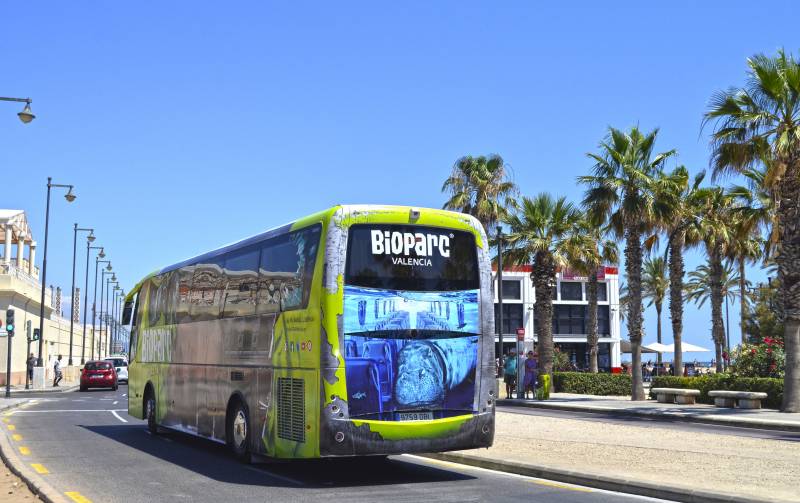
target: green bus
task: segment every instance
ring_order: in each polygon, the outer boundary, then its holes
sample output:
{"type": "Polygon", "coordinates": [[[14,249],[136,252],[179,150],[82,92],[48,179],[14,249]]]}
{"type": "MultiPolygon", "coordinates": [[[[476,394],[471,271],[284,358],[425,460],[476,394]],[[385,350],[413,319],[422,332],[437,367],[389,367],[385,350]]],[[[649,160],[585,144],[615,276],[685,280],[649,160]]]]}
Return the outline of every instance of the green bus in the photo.
{"type": "Polygon", "coordinates": [[[480,222],[469,215],[441,210],[397,206],[341,205],[165,268],[144,278],[128,294],[122,321],[130,326],[128,414],[146,421],[151,433],[165,427],[224,443],[243,461],[254,455],[285,459],[448,451],[491,446],[494,436],[495,380],[493,296],[488,242],[480,222]]]}

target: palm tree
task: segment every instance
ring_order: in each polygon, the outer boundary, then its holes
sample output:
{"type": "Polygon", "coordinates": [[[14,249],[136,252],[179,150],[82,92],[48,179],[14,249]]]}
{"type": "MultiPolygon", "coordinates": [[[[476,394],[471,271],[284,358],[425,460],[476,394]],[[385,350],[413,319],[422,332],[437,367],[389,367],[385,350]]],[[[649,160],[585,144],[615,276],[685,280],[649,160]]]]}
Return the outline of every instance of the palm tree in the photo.
{"type": "MultiPolygon", "coordinates": [[[[643,299],[650,300],[646,307],[655,306],[657,317],[657,342],[662,344],[662,326],[661,319],[663,303],[665,299],[670,286],[670,282],[668,277],[666,263],[663,257],[655,257],[645,260],[643,265],[642,288],[642,295],[643,299]]],[[[657,360],[661,365],[661,353],[658,353],[657,360]]],[[[678,352],[679,348],[676,347],[675,351],[678,352]]]]}
{"type": "Polygon", "coordinates": [[[616,242],[608,237],[609,229],[587,218],[583,218],[578,227],[580,236],[574,240],[576,247],[570,254],[575,257],[571,265],[574,269],[587,276],[587,344],[589,348],[589,370],[593,373],[598,373],[598,326],[597,321],[598,299],[598,274],[600,267],[609,264],[616,264],[619,259],[618,247],[616,242]]]}
{"type": "MultiPolygon", "coordinates": [[[[714,283],[711,265],[705,264],[698,266],[695,270],[688,273],[688,280],[685,285],[685,291],[686,301],[695,303],[700,309],[708,301],[714,298],[714,283]]],[[[722,269],[720,284],[720,294],[727,308],[728,302],[733,302],[745,292],[745,297],[750,284],[749,280],[744,283],[744,290],[741,290],[740,278],[733,265],[730,261],[726,261],[722,269]]],[[[720,355],[718,351],[717,356],[717,365],[718,371],[720,366],[720,355]]],[[[715,350],[717,345],[715,340],[715,350]]]]}
{"type": "Polygon", "coordinates": [[[708,260],[710,285],[712,320],[712,336],[715,343],[717,371],[722,373],[723,369],[722,353],[726,340],[722,309],[724,298],[722,292],[723,270],[723,260],[734,237],[732,222],[733,214],[732,210],[733,200],[721,187],[710,187],[698,190],[699,210],[700,219],[698,224],[708,260]]]}
{"type": "Polygon", "coordinates": [[[641,370],[642,316],[642,234],[655,225],[654,205],[654,178],[661,170],[665,161],[675,154],[674,150],[653,155],[658,129],[646,134],[634,127],[627,133],[610,127],[606,140],[600,143],[600,154],[586,154],[595,162],[592,175],[579,177],[579,182],[588,185],[584,199],[584,206],[593,210],[593,218],[609,220],[617,235],[625,238],[625,265],[629,294],[628,315],[626,321],[629,335],[632,345],[632,400],[645,400],[641,370]]]}
{"type": "Polygon", "coordinates": [[[786,355],[786,368],[782,409],[785,412],[800,412],[800,61],[780,50],[775,58],[760,54],[748,59],[749,70],[745,87],[731,89],[715,94],[704,117],[704,123],[713,122],[714,126],[711,141],[713,152],[712,163],[715,175],[738,173],[757,166],[765,166],[764,188],[770,193],[775,204],[778,240],[775,259],[779,267],[779,280],[782,290],[785,309],[784,339],[786,355]]]}
{"type": "MultiPolygon", "coordinates": [[[[754,263],[763,258],[764,256],[765,241],[756,234],[757,230],[749,226],[747,221],[735,216],[732,224],[733,228],[733,241],[728,245],[726,255],[728,259],[736,263],[738,267],[738,275],[740,283],[739,288],[740,291],[745,291],[746,276],[745,267],[747,263],[754,263]]],[[[740,295],[740,320],[741,338],[742,344],[746,344],[746,335],[745,328],[749,308],[746,295],[740,295]]]]}
{"type": "MultiPolygon", "coordinates": [[[[745,170],[742,174],[747,180],[747,186],[735,185],[729,189],[729,194],[735,199],[737,206],[734,210],[735,215],[734,232],[736,238],[731,244],[728,255],[730,259],[735,260],[738,266],[741,285],[742,290],[745,280],[745,267],[747,263],[754,263],[759,260],[768,261],[771,257],[774,246],[777,242],[777,228],[774,224],[775,212],[774,202],[770,194],[765,188],[765,170],[753,168],[745,170]],[[762,238],[762,234],[767,234],[767,239],[762,238]]],[[[740,296],[741,332],[742,344],[746,344],[746,334],[745,327],[749,309],[746,296],[740,296]]]]}
{"type": "Polygon", "coordinates": [[[571,252],[576,246],[574,240],[579,238],[576,229],[580,220],[580,213],[575,206],[563,197],[555,199],[547,193],[542,193],[531,199],[523,196],[519,210],[506,219],[510,230],[505,239],[509,245],[508,258],[512,263],[533,265],[531,276],[535,289],[535,318],[538,324],[538,341],[540,360],[544,373],[553,374],[553,348],[552,321],[553,313],[552,296],[557,270],[571,264],[571,252]]]}
{"type": "Polygon", "coordinates": [[[477,218],[483,225],[489,236],[497,223],[505,219],[509,213],[509,209],[514,207],[516,195],[518,191],[516,185],[508,179],[508,167],[499,155],[477,157],[467,156],[458,159],[454,165],[451,174],[444,182],[441,191],[449,194],[449,198],[443,207],[447,209],[467,213],[477,218]]]}
{"type": "MultiPolygon", "coordinates": [[[[706,173],[702,172],[695,176],[692,183],[687,169],[683,166],[679,166],[667,175],[663,176],[657,187],[655,208],[658,216],[659,232],[665,232],[667,239],[667,249],[665,253],[668,258],[669,280],[669,306],[673,340],[675,347],[673,364],[677,375],[682,375],[683,370],[682,351],[683,307],[684,251],[698,243],[699,237],[696,226],[697,215],[696,202],[696,193],[706,173]]],[[[657,241],[659,234],[655,233],[649,240],[652,244],[657,241]]]]}

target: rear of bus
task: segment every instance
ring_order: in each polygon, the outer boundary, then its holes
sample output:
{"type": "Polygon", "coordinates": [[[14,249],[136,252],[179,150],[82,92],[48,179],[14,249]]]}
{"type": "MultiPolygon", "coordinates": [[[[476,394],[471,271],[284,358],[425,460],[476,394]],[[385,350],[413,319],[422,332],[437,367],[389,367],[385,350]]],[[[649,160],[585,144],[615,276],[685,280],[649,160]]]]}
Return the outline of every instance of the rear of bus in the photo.
{"type": "MultiPolygon", "coordinates": [[[[480,224],[468,215],[440,210],[401,207],[345,206],[336,209],[326,235],[325,312],[336,315],[335,326],[328,325],[323,335],[322,364],[323,405],[320,420],[320,456],[384,454],[456,450],[490,446],[493,442],[495,386],[493,302],[487,240],[480,224]]],[[[329,324],[334,317],[324,316],[329,324]]]]}

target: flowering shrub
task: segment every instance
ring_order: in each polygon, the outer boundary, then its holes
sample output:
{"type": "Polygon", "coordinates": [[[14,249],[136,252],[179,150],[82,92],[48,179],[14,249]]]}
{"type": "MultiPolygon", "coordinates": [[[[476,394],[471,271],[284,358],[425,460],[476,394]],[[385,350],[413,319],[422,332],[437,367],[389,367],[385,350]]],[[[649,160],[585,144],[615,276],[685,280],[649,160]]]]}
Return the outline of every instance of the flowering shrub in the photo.
{"type": "Polygon", "coordinates": [[[785,354],[782,340],[764,337],[762,344],[745,345],[741,346],[732,352],[731,372],[735,375],[743,377],[760,377],[783,378],[785,369],[785,354]]]}
{"type": "Polygon", "coordinates": [[[563,352],[557,347],[555,346],[553,356],[553,368],[554,372],[568,372],[576,370],[575,366],[571,362],[567,353],[563,352]]]}

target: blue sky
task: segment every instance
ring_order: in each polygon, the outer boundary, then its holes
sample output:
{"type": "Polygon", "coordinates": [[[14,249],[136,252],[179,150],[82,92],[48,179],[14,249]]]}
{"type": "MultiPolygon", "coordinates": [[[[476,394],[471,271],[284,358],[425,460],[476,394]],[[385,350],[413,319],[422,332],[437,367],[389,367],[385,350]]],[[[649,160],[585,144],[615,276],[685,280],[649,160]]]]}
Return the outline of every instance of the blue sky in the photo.
{"type": "MultiPolygon", "coordinates": [[[[306,3],[239,2],[230,4],[191,2],[82,3],[11,2],[0,22],[0,96],[32,97],[37,120],[25,127],[16,120],[17,104],[0,103],[0,207],[25,209],[42,246],[46,176],[75,185],[79,200],[68,206],[62,197],[53,198],[48,282],[70,289],[72,222],[93,227],[126,288],[149,271],[337,203],[390,203],[437,207],[443,202],[440,186],[458,156],[498,153],[512,166],[515,180],[526,195],[547,191],[579,200],[583,192],[574,179],[591,168],[585,152],[594,150],[608,126],[661,128],[659,149],[679,149],[678,161],[696,172],[708,165],[707,135],[700,130],[701,115],[712,92],[743,83],[746,58],[756,52],[800,51],[796,2],[666,2],[654,7],[638,2],[574,3],[561,7],[525,2],[498,2],[306,3]]],[[[709,306],[700,311],[689,306],[685,334],[689,342],[709,346],[709,306]]],[[[647,314],[647,342],[655,339],[654,311],[647,314]]],[[[691,252],[689,262],[693,268],[703,257],[691,252]]],[[[738,325],[733,322],[732,340],[738,340],[738,325]]]]}

